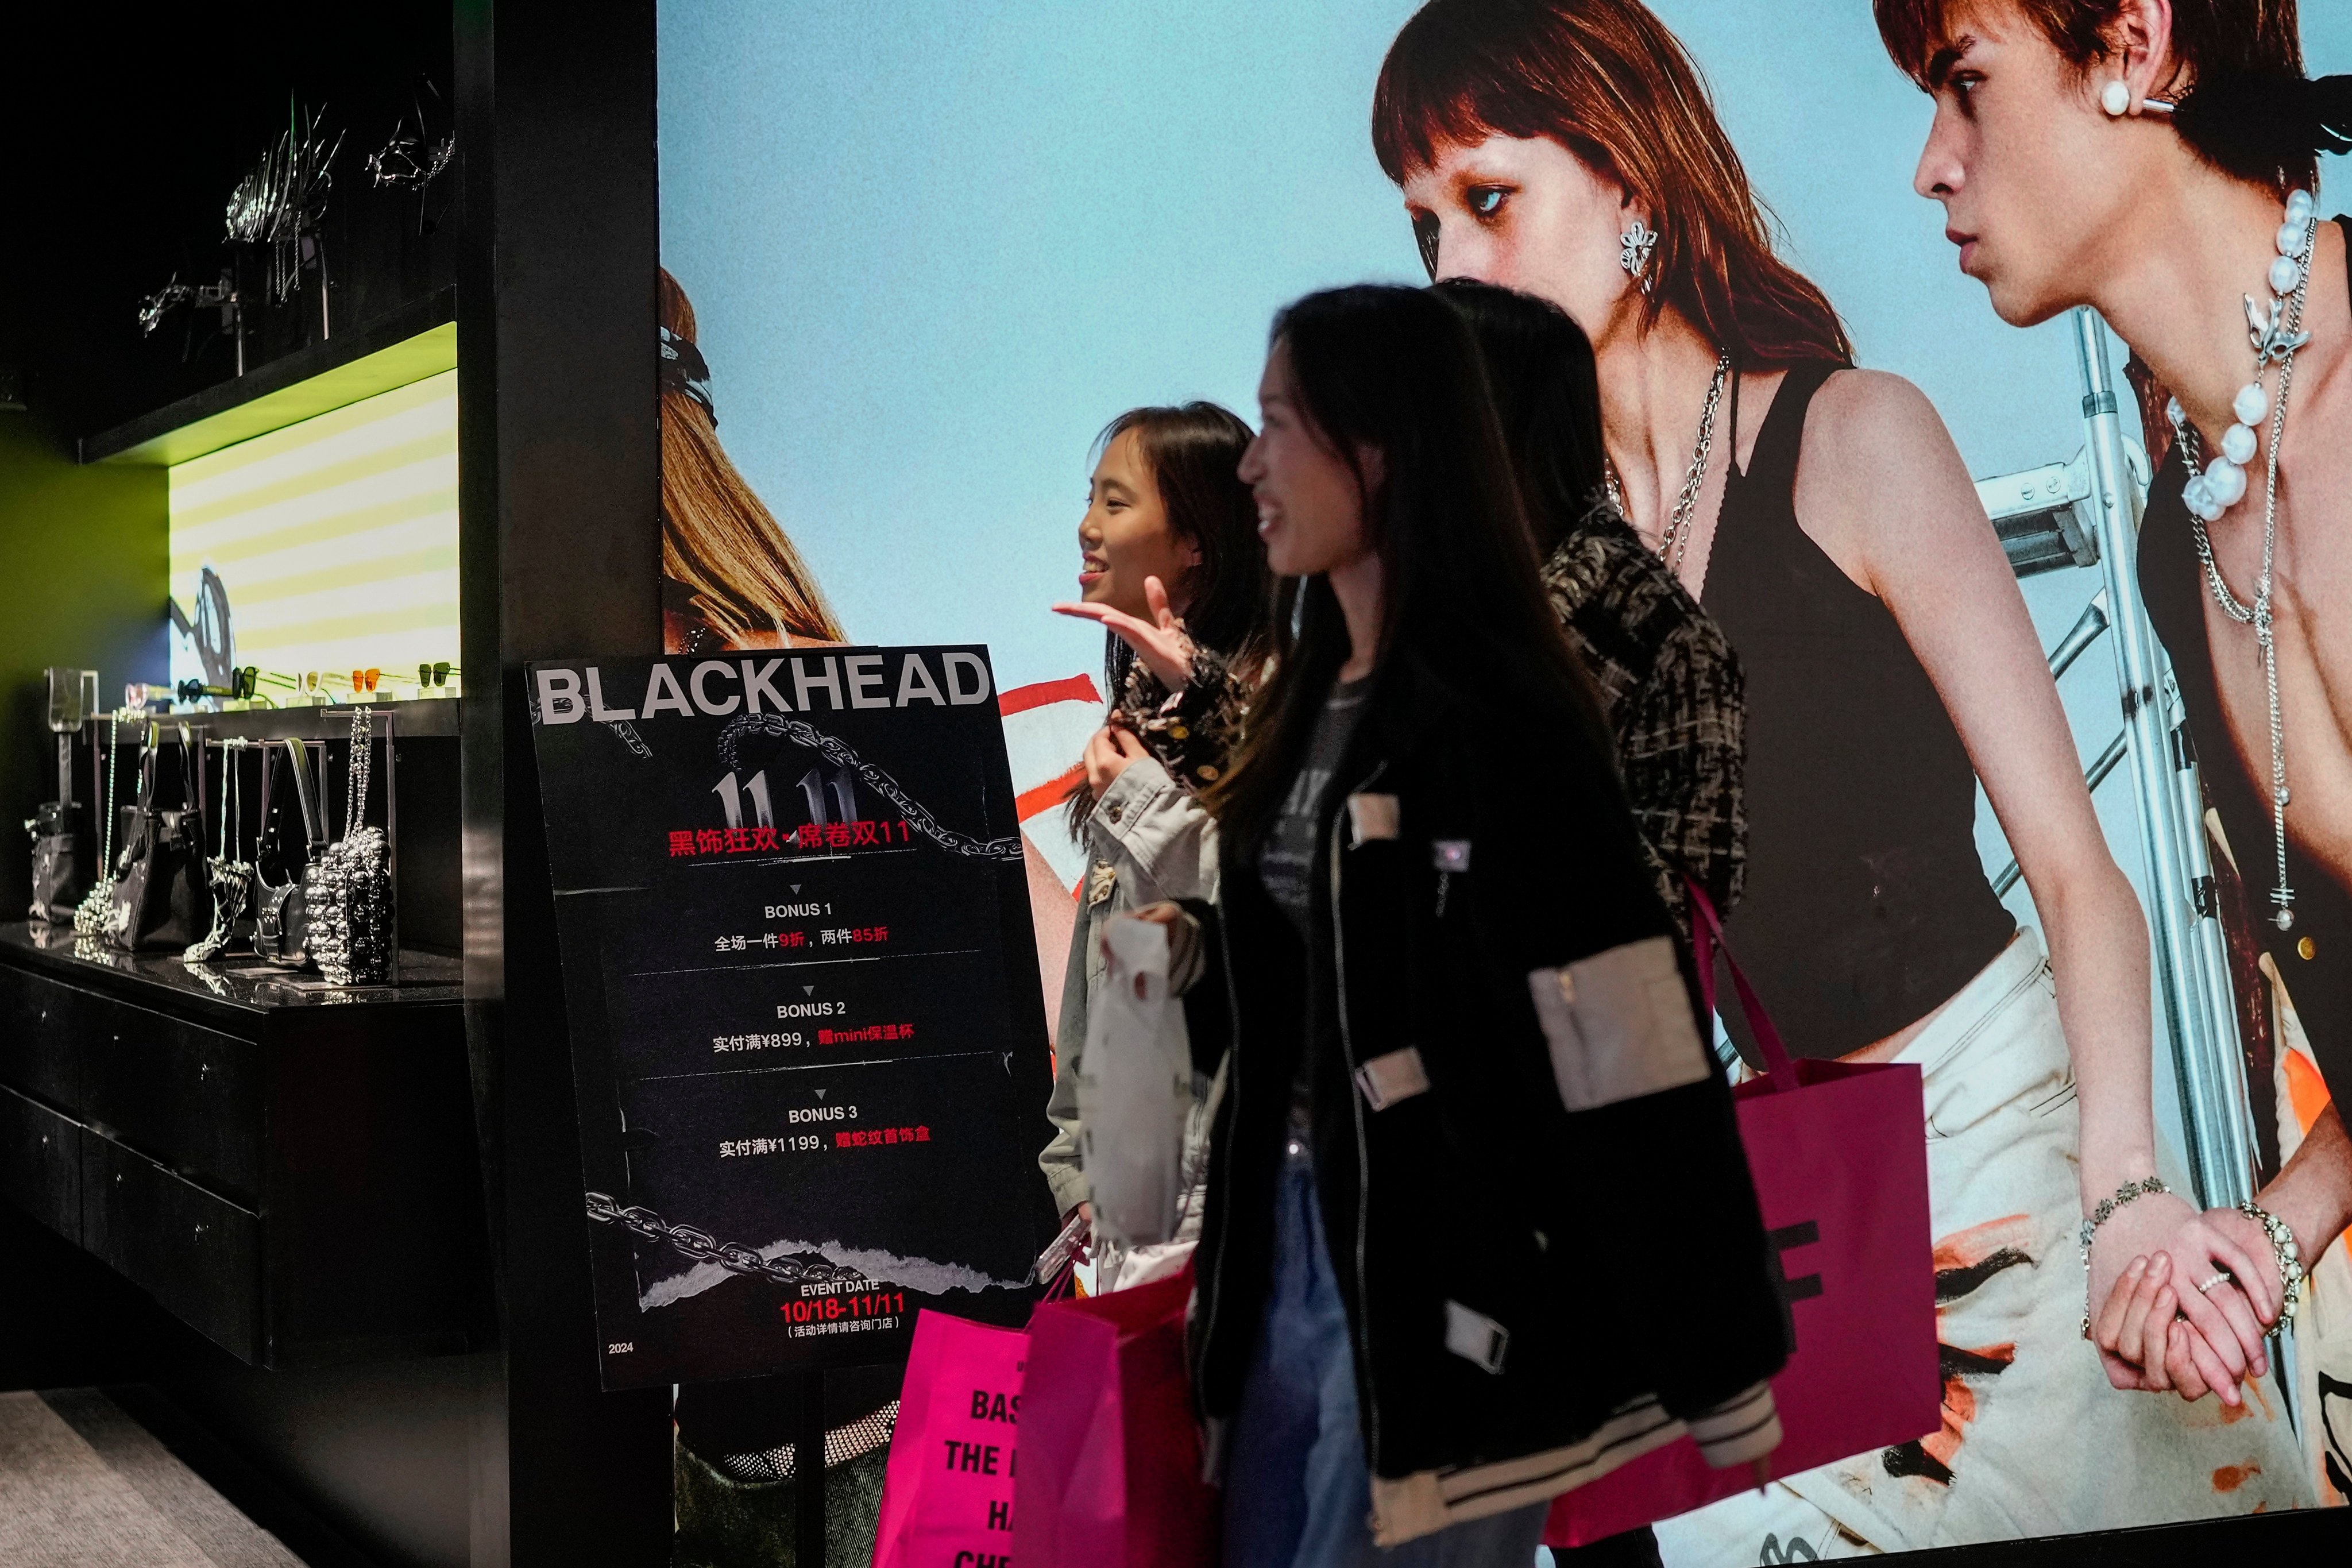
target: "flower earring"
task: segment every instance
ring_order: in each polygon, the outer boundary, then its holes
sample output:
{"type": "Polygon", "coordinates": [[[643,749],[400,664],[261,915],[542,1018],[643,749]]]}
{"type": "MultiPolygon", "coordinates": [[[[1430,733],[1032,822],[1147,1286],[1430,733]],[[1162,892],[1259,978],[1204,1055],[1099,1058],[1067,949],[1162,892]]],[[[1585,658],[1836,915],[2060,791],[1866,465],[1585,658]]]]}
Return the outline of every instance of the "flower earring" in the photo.
{"type": "Polygon", "coordinates": [[[1648,273],[1650,258],[1659,236],[1640,218],[1635,218],[1621,236],[1620,266],[1636,280],[1643,292],[1649,293],[1652,285],[1648,273]]]}

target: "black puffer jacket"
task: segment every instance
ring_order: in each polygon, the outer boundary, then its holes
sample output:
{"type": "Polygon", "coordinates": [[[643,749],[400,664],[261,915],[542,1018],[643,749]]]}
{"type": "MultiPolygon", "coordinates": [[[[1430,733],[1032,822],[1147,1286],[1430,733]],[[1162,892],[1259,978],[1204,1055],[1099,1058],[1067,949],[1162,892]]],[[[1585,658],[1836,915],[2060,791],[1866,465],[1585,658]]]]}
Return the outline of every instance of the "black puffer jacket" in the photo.
{"type": "Polygon", "coordinates": [[[1248,847],[1226,846],[1218,910],[1202,910],[1210,967],[1187,997],[1198,1067],[1232,1052],[1214,1140],[1192,1327],[1195,1392],[1215,1450],[1240,1399],[1269,1286],[1274,1194],[1301,1045],[1312,1051],[1313,1155],[1326,1227],[1351,1329],[1378,1542],[1385,1546],[1569,1490],[1689,1428],[1717,1465],[1759,1458],[1780,1439],[1766,1379],[1784,1363],[1785,1321],[1727,1090],[1695,1026],[1694,994],[1609,761],[1574,725],[1533,722],[1400,659],[1381,678],[1326,802],[1308,942],[1265,893],[1248,847]]]}

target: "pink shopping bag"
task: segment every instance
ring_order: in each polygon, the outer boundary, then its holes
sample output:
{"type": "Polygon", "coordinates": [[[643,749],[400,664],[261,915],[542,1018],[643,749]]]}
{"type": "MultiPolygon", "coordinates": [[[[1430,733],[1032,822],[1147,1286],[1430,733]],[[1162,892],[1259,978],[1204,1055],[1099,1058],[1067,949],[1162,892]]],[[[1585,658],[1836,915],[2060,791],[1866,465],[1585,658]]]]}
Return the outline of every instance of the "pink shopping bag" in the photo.
{"type": "Polygon", "coordinates": [[[1024,1331],[994,1327],[926,1310],[919,1315],[885,1475],[873,1568],[998,1568],[1012,1562],[1015,1439],[1028,1336],[1024,1331]]]}
{"type": "Polygon", "coordinates": [[[1193,1285],[1190,1265],[1176,1276],[1097,1297],[1042,1306],[1033,1318],[1023,1393],[1021,1463],[1016,1484],[1014,1551],[1021,1568],[1214,1568],[1218,1552],[1219,1493],[1202,1481],[1199,1435],[1191,1404],[1183,1322],[1193,1285]]]}
{"type": "MultiPolygon", "coordinates": [[[[1791,1320],[1794,1352],[1772,1384],[1785,1438],[1770,1460],[1773,1474],[1784,1476],[1933,1433],[1942,1425],[1922,1077],[1916,1065],[1792,1061],[1743,973],[1725,955],[1768,1071],[1734,1090],[1738,1124],[1791,1320]]],[[[1556,1500],[1545,1535],[1548,1545],[1579,1545],[1695,1509],[1754,1486],[1747,1466],[1714,1470],[1686,1436],[1556,1500]]],[[[1720,921],[1704,893],[1692,886],[1696,965],[1710,1008],[1720,921]]]]}

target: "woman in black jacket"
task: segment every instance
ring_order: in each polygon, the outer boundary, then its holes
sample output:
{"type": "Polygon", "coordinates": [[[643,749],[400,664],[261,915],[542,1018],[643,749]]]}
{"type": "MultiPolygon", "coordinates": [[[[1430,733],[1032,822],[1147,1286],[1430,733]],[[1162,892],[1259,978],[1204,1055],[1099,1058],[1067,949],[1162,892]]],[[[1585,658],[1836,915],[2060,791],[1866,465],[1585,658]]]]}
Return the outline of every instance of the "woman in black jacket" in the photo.
{"type": "Polygon", "coordinates": [[[1208,798],[1221,823],[1219,907],[1187,906],[1205,972],[1187,997],[1202,1068],[1227,1051],[1192,1328],[1196,1394],[1226,1487],[1229,1565],[1526,1564],[1551,1499],[1689,1428],[1717,1464],[1759,1462],[1780,1438],[1766,1379],[1783,1363],[1783,1321],[1728,1096],[1695,1027],[1694,993],[1620,790],[1591,686],[1544,599],[1499,430],[1467,327],[1442,300],[1415,289],[1362,287],[1308,296],[1278,317],[1261,391],[1264,429],[1244,460],[1273,572],[1286,578],[1276,668],[1253,709],[1240,756],[1208,798]]]}

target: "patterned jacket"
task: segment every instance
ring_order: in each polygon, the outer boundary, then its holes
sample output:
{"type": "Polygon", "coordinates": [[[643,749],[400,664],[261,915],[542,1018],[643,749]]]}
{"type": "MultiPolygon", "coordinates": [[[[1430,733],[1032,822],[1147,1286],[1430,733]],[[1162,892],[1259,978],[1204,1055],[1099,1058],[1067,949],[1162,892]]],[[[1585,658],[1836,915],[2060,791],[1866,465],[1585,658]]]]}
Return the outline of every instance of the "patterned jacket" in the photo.
{"type": "Polygon", "coordinates": [[[1739,896],[1744,878],[1747,830],[1744,808],[1744,675],[1726,637],[1613,508],[1603,503],[1564,537],[1540,569],[1547,594],[1594,677],[1618,747],[1622,778],[1652,875],[1686,943],[1691,929],[1683,876],[1705,888],[1719,911],[1727,915],[1739,896]]]}

